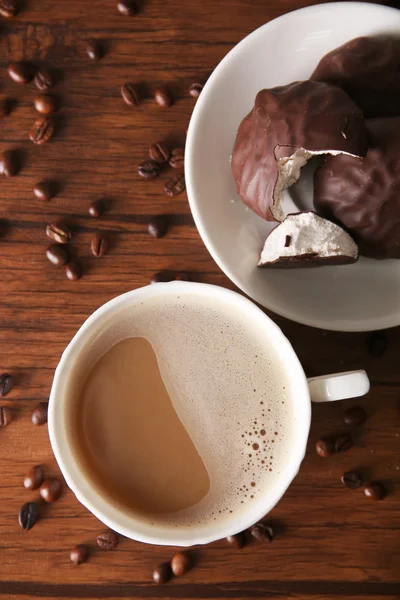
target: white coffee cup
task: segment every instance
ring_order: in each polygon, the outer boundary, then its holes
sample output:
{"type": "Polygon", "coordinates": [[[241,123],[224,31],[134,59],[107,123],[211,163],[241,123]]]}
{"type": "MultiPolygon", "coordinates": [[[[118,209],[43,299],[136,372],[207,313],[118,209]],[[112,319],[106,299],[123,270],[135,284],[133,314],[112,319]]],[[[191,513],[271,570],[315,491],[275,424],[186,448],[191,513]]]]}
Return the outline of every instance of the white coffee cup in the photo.
{"type": "Polygon", "coordinates": [[[161,545],[186,546],[209,543],[247,529],[266,515],[280,499],[297,473],[304,456],[310,427],[311,413],[311,401],[318,402],[332,401],[361,396],[369,392],[369,380],[364,370],[307,379],[303,369],[290,343],[276,324],[249,300],[235,292],[217,286],[188,282],[171,282],[152,285],[132,291],[115,298],[98,309],[82,326],[64,352],[55,373],[49,404],[48,422],[51,445],[60,468],[67,483],[81,503],[105,524],[112,529],[129,538],[144,542],[161,545]],[[260,499],[239,514],[234,525],[227,525],[223,520],[210,522],[207,526],[186,528],[154,525],[124,512],[102,496],[87,479],[73,452],[70,438],[71,432],[66,426],[67,387],[77,365],[94,340],[105,333],[108,327],[115,324],[127,308],[134,314],[135,304],[156,296],[166,297],[177,293],[181,295],[188,294],[209,299],[214,298],[230,306],[234,305],[251,320],[256,321],[258,330],[263,330],[279,355],[284,359],[286,368],[295,385],[296,395],[290,400],[296,404],[297,418],[297,430],[290,445],[291,453],[284,471],[275,486],[260,494],[260,499]]]}

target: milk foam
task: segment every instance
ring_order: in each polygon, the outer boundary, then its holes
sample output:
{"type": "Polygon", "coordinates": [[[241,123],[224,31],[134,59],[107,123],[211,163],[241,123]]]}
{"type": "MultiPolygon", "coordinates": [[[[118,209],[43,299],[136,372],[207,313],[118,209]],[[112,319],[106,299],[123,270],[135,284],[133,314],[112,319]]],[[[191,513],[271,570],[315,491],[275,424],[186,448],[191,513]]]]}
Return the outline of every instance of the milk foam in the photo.
{"type": "Polygon", "coordinates": [[[266,336],[253,321],[241,314],[235,305],[227,310],[228,303],[200,296],[175,294],[166,298],[156,297],[135,304],[134,309],[124,309],[114,323],[108,324],[90,348],[91,361],[95,362],[114,344],[128,337],[140,336],[146,338],[153,346],[164,383],[179,417],[189,434],[207,469],[211,483],[209,493],[193,507],[161,517],[148,515],[148,522],[178,526],[200,525],[225,518],[229,520],[275,485],[285,469],[290,452],[290,444],[296,419],[290,401],[294,393],[284,366],[266,336]]]}

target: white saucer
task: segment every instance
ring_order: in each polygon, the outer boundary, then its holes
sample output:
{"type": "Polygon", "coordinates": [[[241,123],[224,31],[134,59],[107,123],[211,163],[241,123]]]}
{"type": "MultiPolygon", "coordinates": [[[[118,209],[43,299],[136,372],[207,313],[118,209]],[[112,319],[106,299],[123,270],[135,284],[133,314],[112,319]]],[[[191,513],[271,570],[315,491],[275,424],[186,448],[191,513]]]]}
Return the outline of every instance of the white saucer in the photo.
{"type": "MultiPolygon", "coordinates": [[[[190,205],[200,235],[217,264],[242,291],[267,308],[294,321],[326,329],[344,331],[365,331],[400,325],[400,260],[378,261],[362,258],[354,265],[314,269],[266,270],[256,268],[260,252],[271,226],[249,210],[238,199],[230,169],[230,156],[239,122],[251,110],[256,93],[262,88],[283,85],[295,80],[307,79],[323,55],[334,48],[355,37],[385,33],[400,35],[400,10],[367,3],[340,2],[314,6],[292,12],[270,22],[249,35],[228,54],[213,72],[198,100],[190,124],[186,147],[186,182],[190,205]]],[[[284,207],[289,213],[312,207],[312,169],[308,171],[297,186],[287,192],[284,207]]]]}

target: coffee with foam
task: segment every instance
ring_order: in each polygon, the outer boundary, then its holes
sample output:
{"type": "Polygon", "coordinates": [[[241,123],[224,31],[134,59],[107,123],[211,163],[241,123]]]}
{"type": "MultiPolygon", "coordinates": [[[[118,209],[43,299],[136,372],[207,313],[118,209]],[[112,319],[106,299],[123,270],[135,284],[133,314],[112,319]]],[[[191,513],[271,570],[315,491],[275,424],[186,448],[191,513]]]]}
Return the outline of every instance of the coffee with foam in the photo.
{"type": "Polygon", "coordinates": [[[282,480],[289,460],[296,419],[292,402],[295,392],[283,361],[257,322],[234,306],[218,299],[177,292],[166,297],[159,296],[136,302],[133,307],[124,309],[97,334],[81,357],[67,391],[69,397],[67,420],[74,452],[88,478],[101,494],[130,513],[158,526],[201,527],[217,520],[234,521],[238,514],[262,498],[282,480]],[[156,356],[159,372],[152,375],[152,396],[146,396],[144,369],[150,363],[152,351],[156,356]],[[121,457],[119,479],[111,480],[112,464],[107,462],[108,453],[121,457]],[[112,372],[103,369],[107,364],[116,365],[120,394],[112,372]],[[145,366],[132,378],[133,369],[143,360],[145,366]],[[157,379],[160,374],[168,397],[164,397],[157,379]],[[157,389],[162,400],[154,399],[157,389]]]}

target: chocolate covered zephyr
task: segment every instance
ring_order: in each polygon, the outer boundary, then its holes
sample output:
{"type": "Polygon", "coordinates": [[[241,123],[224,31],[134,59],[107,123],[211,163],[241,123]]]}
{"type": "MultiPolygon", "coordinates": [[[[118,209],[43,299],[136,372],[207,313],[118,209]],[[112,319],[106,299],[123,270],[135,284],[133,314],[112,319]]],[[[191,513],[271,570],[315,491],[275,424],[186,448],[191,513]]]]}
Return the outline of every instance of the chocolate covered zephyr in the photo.
{"type": "Polygon", "coordinates": [[[332,265],[340,265],[354,263],[358,257],[358,247],[350,236],[342,228],[311,211],[307,212],[291,214],[270,233],[263,248],[258,267],[314,267],[332,265]]]}
{"type": "Polygon", "coordinates": [[[360,107],[367,118],[372,117],[400,116],[400,39],[371,37],[359,37],[346,43],[327,54],[322,58],[310,79],[318,81],[324,81],[335,84],[345,90],[349,95],[360,107]]]}
{"type": "Polygon", "coordinates": [[[282,221],[285,216],[280,204],[283,190],[296,182],[300,175],[301,169],[313,155],[329,153],[334,154],[344,153],[356,156],[365,156],[367,149],[367,141],[362,112],[346,93],[338,87],[323,83],[311,81],[302,81],[275,88],[262,90],[257,94],[253,110],[240,124],[233,151],[231,165],[237,191],[242,201],[264,219],[282,221]]]}
{"type": "Polygon", "coordinates": [[[395,118],[366,120],[366,124],[369,138],[369,148],[366,158],[360,159],[348,156],[326,157],[324,164],[315,172],[315,186],[314,199],[316,210],[342,224],[353,236],[359,245],[361,254],[377,258],[400,257],[400,118],[395,118]]]}

